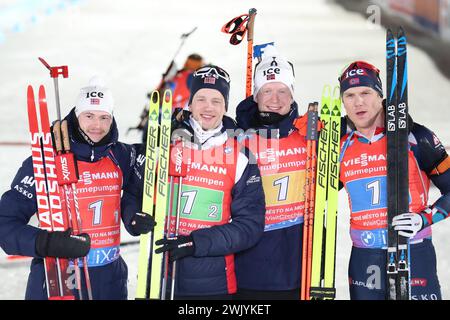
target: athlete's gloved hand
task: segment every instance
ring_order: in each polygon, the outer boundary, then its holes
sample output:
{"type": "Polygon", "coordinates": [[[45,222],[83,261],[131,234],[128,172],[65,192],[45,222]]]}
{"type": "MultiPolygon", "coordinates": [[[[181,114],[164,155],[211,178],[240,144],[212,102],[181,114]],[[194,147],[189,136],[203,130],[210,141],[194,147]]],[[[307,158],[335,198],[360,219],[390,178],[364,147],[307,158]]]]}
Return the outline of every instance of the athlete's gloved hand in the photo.
{"type": "Polygon", "coordinates": [[[413,212],[409,212],[398,215],[393,218],[392,226],[393,226],[395,230],[399,231],[399,235],[410,238],[414,237],[422,228],[423,222],[421,215],[413,212]]]}
{"type": "Polygon", "coordinates": [[[179,108],[176,108],[172,116],[171,131],[171,137],[172,141],[176,141],[182,139],[186,141],[194,141],[194,132],[192,128],[189,124],[189,120],[191,113],[190,111],[179,108]]]}
{"type": "Polygon", "coordinates": [[[84,257],[89,252],[91,243],[89,235],[86,233],[75,235],[71,234],[72,230],[70,228],[65,231],[58,231],[50,232],[43,230],[37,235],[35,246],[36,252],[39,256],[44,257],[75,258],[84,257]]]}
{"type": "Polygon", "coordinates": [[[131,228],[135,234],[141,235],[142,234],[146,234],[153,230],[156,224],[155,220],[154,219],[151,215],[144,213],[139,212],[134,214],[134,216],[131,222],[131,228]]]}
{"type": "MultiPolygon", "coordinates": [[[[305,114],[296,118],[293,123],[295,128],[299,131],[300,135],[307,137],[308,116],[308,112],[305,113],[305,114]]],[[[319,119],[318,118],[317,126],[317,130],[320,131],[324,126],[323,122],[319,119]]]]}
{"type": "Polygon", "coordinates": [[[195,245],[192,236],[179,236],[174,239],[161,239],[155,242],[156,245],[161,245],[162,247],[156,249],[154,253],[161,253],[169,251],[169,261],[172,262],[179,259],[189,256],[193,255],[195,250],[195,245]]]}

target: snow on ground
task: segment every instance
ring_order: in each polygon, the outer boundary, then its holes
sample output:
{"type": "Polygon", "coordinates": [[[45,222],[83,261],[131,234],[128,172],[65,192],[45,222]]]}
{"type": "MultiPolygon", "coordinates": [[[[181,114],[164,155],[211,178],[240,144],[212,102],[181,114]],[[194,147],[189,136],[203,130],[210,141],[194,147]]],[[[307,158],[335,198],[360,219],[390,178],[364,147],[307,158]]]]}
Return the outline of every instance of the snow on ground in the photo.
{"type": "MultiPolygon", "coordinates": [[[[176,61],[180,67],[189,53],[199,52],[209,62],[217,64],[229,71],[231,78],[230,106],[236,105],[245,96],[245,60],[247,47],[244,41],[239,47],[228,44],[228,36],[220,32],[222,25],[233,17],[246,12],[254,5],[258,11],[255,24],[255,44],[274,41],[281,52],[294,63],[296,74],[295,96],[301,111],[305,112],[308,102],[319,100],[323,85],[328,83],[336,85],[338,75],[346,63],[358,59],[368,60],[378,66],[384,75],[384,51],[385,31],[380,27],[368,24],[361,15],[346,12],[340,7],[327,0],[282,0],[275,4],[270,0],[248,1],[230,0],[221,2],[204,0],[190,1],[165,0],[141,1],[98,0],[94,1],[83,0],[49,14],[38,15],[33,22],[26,25],[17,32],[6,33],[0,48],[1,73],[0,80],[0,193],[6,191],[20,164],[29,153],[28,146],[4,146],[1,142],[28,142],[25,86],[44,84],[47,90],[51,117],[55,117],[52,79],[37,58],[44,57],[51,65],[68,65],[70,78],[59,80],[62,111],[63,115],[71,109],[80,87],[86,85],[90,77],[96,74],[102,76],[113,92],[116,103],[115,115],[118,122],[122,141],[135,143],[139,138],[137,134],[125,135],[126,129],[137,124],[139,115],[145,103],[146,93],[156,86],[180,43],[180,35],[199,27],[187,40],[176,61]]],[[[411,45],[409,51],[409,85],[410,113],[418,122],[428,126],[446,143],[450,143],[450,133],[446,128],[449,118],[447,113],[448,103],[446,99],[450,84],[439,72],[426,54],[411,45]]],[[[347,268],[351,244],[348,233],[349,214],[346,194],[341,191],[338,225],[336,276],[337,299],[348,299],[347,268]]],[[[3,279],[0,292],[0,299],[23,299],[29,263],[23,261],[7,262],[4,253],[0,251],[0,270],[3,279]]],[[[438,270],[444,298],[450,299],[450,260],[445,232],[449,222],[443,222],[432,228],[438,259],[438,270]]],[[[122,252],[129,266],[129,298],[134,299],[136,281],[138,246],[125,246],[122,252]]],[[[0,1],[0,10],[19,1],[0,1]]],[[[430,197],[433,201],[439,195],[434,187],[430,197]]],[[[124,232],[123,241],[133,240],[124,232]]],[[[230,107],[229,114],[234,117],[234,110],[230,107]]]]}

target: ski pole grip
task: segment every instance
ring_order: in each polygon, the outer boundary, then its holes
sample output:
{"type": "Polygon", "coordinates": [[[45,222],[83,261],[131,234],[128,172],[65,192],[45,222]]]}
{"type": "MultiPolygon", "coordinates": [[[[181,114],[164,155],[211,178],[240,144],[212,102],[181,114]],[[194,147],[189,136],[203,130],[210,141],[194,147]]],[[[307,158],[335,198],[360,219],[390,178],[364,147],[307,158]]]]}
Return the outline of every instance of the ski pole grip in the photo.
{"type": "Polygon", "coordinates": [[[307,140],[318,140],[318,129],[317,131],[318,125],[318,102],[314,102],[309,104],[307,116],[308,121],[307,122],[307,140]]]}
{"type": "Polygon", "coordinates": [[[58,154],[62,152],[62,148],[61,131],[61,122],[58,120],[54,122],[53,127],[53,133],[55,145],[55,148],[58,154]]]}
{"type": "Polygon", "coordinates": [[[77,162],[72,152],[70,152],[70,143],[69,139],[68,130],[67,120],[63,120],[61,123],[61,128],[60,130],[62,138],[62,142],[64,147],[64,154],[58,155],[58,158],[56,162],[58,174],[58,183],[61,185],[75,183],[77,183],[79,179],[79,175],[78,171],[77,162]]]}
{"type": "Polygon", "coordinates": [[[67,120],[63,120],[61,124],[61,128],[62,140],[64,146],[64,150],[65,152],[69,152],[70,150],[70,142],[69,138],[68,129],[67,120]]]}
{"type": "Polygon", "coordinates": [[[255,8],[251,8],[249,11],[249,19],[247,27],[248,31],[248,33],[247,37],[248,41],[252,41],[253,39],[254,22],[257,11],[255,8]]]}

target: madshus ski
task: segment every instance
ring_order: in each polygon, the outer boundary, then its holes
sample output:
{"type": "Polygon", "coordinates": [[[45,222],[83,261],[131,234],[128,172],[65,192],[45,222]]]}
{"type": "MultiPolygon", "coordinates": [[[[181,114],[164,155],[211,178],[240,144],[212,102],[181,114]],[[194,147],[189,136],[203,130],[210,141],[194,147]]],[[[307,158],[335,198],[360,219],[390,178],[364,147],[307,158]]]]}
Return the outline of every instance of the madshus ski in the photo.
{"type": "Polygon", "coordinates": [[[386,122],[387,148],[387,211],[388,221],[387,266],[387,299],[392,300],[410,300],[409,247],[408,239],[399,235],[392,226],[392,221],[395,216],[409,211],[408,170],[408,113],[407,90],[407,42],[404,30],[399,28],[396,39],[390,29],[387,30],[386,42],[387,84],[386,122]]]}
{"type": "Polygon", "coordinates": [[[311,299],[334,299],[336,294],[335,281],[336,237],[339,181],[340,130],[341,112],[341,104],[339,87],[335,87],[331,96],[331,86],[325,86],[323,92],[321,105],[320,116],[323,126],[320,133],[318,146],[316,186],[313,235],[312,256],[311,278],[309,295],[311,299]]]}
{"type": "MultiPolygon", "coordinates": [[[[50,125],[44,86],[39,86],[39,112],[36,105],[34,91],[32,86],[28,86],[27,93],[27,100],[33,167],[38,213],[39,227],[48,231],[62,231],[66,230],[69,224],[60,196],[54,151],[50,129],[50,125]]],[[[48,298],[52,300],[73,300],[75,299],[71,290],[73,278],[71,280],[72,267],[67,259],[46,257],[44,260],[44,266],[48,298]]]]}

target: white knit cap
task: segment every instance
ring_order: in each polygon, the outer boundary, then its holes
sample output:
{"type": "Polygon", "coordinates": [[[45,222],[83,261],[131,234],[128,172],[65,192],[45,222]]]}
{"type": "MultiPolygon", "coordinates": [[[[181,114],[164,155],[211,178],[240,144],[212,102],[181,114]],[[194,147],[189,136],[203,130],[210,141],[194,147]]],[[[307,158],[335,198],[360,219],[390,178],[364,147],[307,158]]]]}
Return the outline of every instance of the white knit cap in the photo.
{"type": "Polygon", "coordinates": [[[90,79],[88,86],[81,88],[80,92],[77,98],[75,106],[75,111],[77,118],[83,111],[103,111],[108,113],[113,116],[114,101],[110,90],[106,88],[104,82],[97,76],[95,76],[90,79]]]}
{"type": "Polygon", "coordinates": [[[259,91],[266,83],[273,82],[280,82],[286,85],[291,92],[293,98],[294,94],[294,82],[295,80],[293,67],[283,56],[279,54],[276,48],[272,45],[267,45],[264,49],[262,60],[255,67],[253,99],[256,101],[256,97],[259,91]]]}

